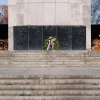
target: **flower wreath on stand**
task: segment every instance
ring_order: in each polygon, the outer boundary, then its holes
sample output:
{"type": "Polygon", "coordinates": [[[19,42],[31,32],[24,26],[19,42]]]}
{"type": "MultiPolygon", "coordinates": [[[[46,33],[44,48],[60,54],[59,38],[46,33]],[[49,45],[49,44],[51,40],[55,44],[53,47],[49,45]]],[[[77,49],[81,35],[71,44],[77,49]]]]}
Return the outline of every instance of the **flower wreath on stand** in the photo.
{"type": "MultiPolygon", "coordinates": [[[[54,48],[54,50],[59,50],[60,49],[60,45],[56,37],[52,36],[48,37],[48,38],[44,40],[44,48],[42,49],[47,50],[48,44],[48,42],[49,38],[53,38],[50,40],[53,41],[55,45],[54,48]]],[[[52,48],[49,49],[52,50],[52,48]]]]}

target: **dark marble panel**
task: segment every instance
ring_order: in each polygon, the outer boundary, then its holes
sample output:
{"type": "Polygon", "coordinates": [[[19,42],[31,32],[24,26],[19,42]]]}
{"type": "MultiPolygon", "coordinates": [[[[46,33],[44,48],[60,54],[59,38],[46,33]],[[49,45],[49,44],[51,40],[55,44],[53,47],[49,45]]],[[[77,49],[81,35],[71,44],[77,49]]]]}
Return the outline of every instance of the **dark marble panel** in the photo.
{"type": "Polygon", "coordinates": [[[49,37],[52,36],[56,37],[56,26],[43,26],[43,41],[49,37]]]}
{"type": "Polygon", "coordinates": [[[71,50],[72,48],[72,36],[71,27],[69,26],[57,26],[57,37],[60,44],[60,49],[63,50],[71,50]]]}
{"type": "Polygon", "coordinates": [[[43,27],[41,26],[29,26],[29,50],[42,50],[42,49],[43,41],[42,43],[43,39],[43,27]]]}
{"type": "Polygon", "coordinates": [[[15,26],[14,29],[14,50],[42,50],[43,48],[44,40],[51,36],[52,36],[56,37],[60,44],[60,49],[63,50],[85,50],[86,48],[86,27],[82,26],[15,26]]]}
{"type": "Polygon", "coordinates": [[[8,39],[8,24],[0,24],[0,39],[8,39]]]}
{"type": "Polygon", "coordinates": [[[86,27],[82,26],[73,26],[72,29],[72,49],[75,50],[85,50],[86,48],[86,27]]]}
{"type": "Polygon", "coordinates": [[[14,50],[28,50],[28,26],[17,26],[15,27],[14,28],[14,50]]]}

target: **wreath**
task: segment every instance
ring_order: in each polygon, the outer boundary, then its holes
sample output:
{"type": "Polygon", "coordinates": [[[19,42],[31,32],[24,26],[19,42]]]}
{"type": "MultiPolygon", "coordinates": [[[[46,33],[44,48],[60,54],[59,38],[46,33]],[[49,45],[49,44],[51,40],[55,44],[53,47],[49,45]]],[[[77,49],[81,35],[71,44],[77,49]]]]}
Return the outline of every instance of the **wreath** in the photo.
{"type": "MultiPolygon", "coordinates": [[[[50,40],[53,41],[55,45],[54,48],[54,50],[59,50],[60,49],[60,45],[57,39],[56,38],[56,37],[51,36],[49,37],[48,38],[44,40],[44,45],[43,49],[46,50],[47,50],[48,44],[48,43],[49,38],[53,38],[50,40]]],[[[50,47],[50,50],[52,50],[52,47],[50,47]]]]}

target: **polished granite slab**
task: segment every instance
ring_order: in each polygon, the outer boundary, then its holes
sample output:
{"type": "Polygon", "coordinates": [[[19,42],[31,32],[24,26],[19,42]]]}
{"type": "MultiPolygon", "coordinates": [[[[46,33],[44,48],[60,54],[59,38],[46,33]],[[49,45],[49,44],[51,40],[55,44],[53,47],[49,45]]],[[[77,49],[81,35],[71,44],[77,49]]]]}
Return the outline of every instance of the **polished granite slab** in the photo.
{"type": "Polygon", "coordinates": [[[72,48],[72,35],[71,26],[57,26],[57,38],[60,44],[60,49],[63,50],[71,50],[72,48]]]}
{"type": "Polygon", "coordinates": [[[72,29],[72,50],[85,50],[86,48],[86,28],[82,26],[77,27],[79,26],[73,26],[72,29]]]}
{"type": "Polygon", "coordinates": [[[43,38],[43,34],[42,30],[43,30],[42,26],[29,26],[29,50],[42,50],[42,47],[43,43],[42,42],[43,38]]]}
{"type": "Polygon", "coordinates": [[[14,50],[28,50],[28,26],[17,26],[15,27],[14,28],[14,50]]]}

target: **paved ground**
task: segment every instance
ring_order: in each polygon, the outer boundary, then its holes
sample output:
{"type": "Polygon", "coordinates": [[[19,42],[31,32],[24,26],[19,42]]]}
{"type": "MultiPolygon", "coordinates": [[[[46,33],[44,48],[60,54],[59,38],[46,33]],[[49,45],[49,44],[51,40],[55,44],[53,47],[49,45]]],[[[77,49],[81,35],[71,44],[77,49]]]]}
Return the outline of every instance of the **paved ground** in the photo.
{"type": "Polygon", "coordinates": [[[59,68],[61,67],[57,68],[40,68],[26,67],[9,67],[5,68],[7,67],[4,68],[0,67],[0,75],[100,75],[100,68],[98,67],[66,67],[68,68],[63,67],[59,68]]]}

